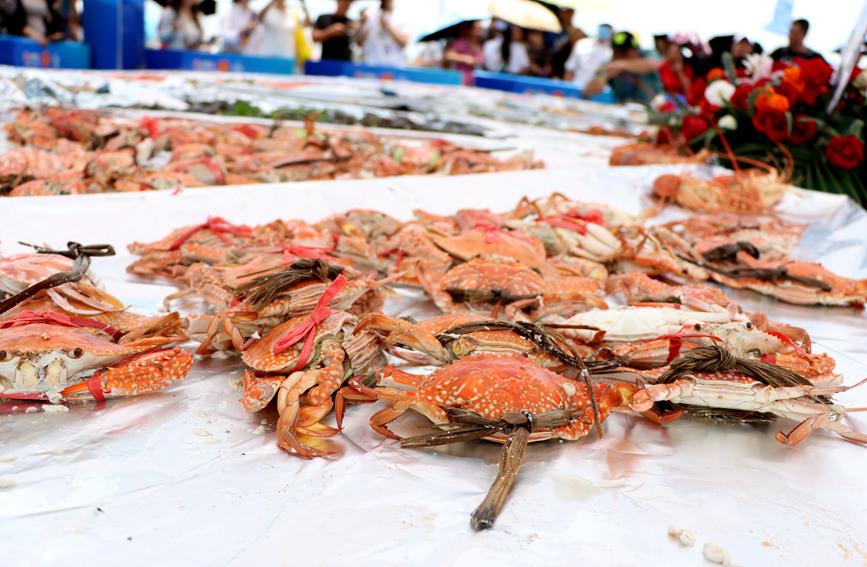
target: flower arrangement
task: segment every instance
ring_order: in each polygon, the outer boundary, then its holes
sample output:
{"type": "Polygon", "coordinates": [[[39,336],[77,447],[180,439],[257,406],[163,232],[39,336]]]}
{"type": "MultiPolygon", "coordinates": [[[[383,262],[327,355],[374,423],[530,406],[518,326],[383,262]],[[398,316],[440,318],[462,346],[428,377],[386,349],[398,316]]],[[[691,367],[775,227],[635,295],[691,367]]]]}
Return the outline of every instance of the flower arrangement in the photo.
{"type": "Polygon", "coordinates": [[[828,114],[827,108],[834,89],[831,82],[834,69],[821,59],[796,59],[789,64],[774,62],[764,53],[747,56],[743,69],[735,69],[730,58],[724,60],[725,69],[715,68],[693,82],[684,99],[657,97],[650,110],[652,122],[660,126],[657,142],[662,145],[671,144],[694,150],[705,147],[725,157],[731,152],[742,162],[759,161],[791,171],[792,183],[807,188],[849,195],[867,208],[867,162],[865,158],[864,122],[867,117],[867,73],[856,68],[848,79],[841,102],[828,114]]]}

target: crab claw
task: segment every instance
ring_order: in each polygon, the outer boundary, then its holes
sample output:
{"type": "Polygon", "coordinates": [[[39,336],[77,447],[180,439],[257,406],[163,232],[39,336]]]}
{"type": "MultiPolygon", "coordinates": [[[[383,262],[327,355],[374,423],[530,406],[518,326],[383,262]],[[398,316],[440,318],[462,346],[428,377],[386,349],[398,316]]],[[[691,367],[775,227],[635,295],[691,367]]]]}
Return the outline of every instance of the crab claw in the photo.
{"type": "Polygon", "coordinates": [[[342,424],[348,402],[361,403],[369,403],[377,401],[376,392],[360,383],[360,379],[364,377],[357,376],[348,380],[348,384],[340,389],[336,394],[334,400],[334,409],[338,430],[342,430],[342,424]]]}
{"type": "Polygon", "coordinates": [[[137,395],[163,389],[175,381],[186,377],[192,365],[193,355],[177,347],[133,355],[113,366],[98,372],[89,380],[63,389],[61,393],[65,399],[104,399],[106,395],[117,396],[137,395]]]}
{"type": "Polygon", "coordinates": [[[686,411],[682,409],[674,412],[661,413],[653,408],[654,401],[647,389],[639,389],[630,393],[628,390],[621,390],[624,402],[624,407],[627,411],[631,411],[640,413],[645,417],[658,424],[667,424],[677,420],[686,411]]]}

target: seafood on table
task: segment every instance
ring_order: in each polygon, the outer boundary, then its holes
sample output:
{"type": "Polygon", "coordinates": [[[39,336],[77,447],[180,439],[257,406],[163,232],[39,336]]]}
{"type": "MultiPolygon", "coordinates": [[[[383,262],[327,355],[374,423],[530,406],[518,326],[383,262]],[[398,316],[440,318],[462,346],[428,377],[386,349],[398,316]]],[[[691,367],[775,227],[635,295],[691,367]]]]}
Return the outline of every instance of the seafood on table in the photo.
{"type": "Polygon", "coordinates": [[[115,254],[111,246],[84,246],[70,242],[67,251],[58,251],[37,247],[38,253],[16,255],[0,260],[0,357],[0,397],[55,402],[85,399],[103,400],[108,396],[131,395],[159,390],[186,376],[192,365],[193,356],[180,348],[169,345],[187,340],[183,320],[178,313],[149,316],[133,313],[119,300],[108,293],[90,268],[90,257],[115,254]]]}
{"type": "MultiPolygon", "coordinates": [[[[512,210],[461,209],[451,216],[417,210],[407,223],[373,210],[350,210],[316,222],[277,220],[262,226],[237,225],[220,217],[184,227],[153,243],[136,243],[129,249],[141,257],[129,269],[137,274],[170,276],[187,288],[168,299],[198,293],[211,305],[211,312],[189,315],[190,335],[200,343],[199,354],[220,350],[238,351],[250,369],[245,379],[246,407],[262,409],[276,396],[281,417],[279,439],[286,451],[309,457],[329,452],[311,446],[309,440],[338,431],[321,421],[331,411],[333,394],[354,374],[371,376],[384,364],[386,354],[419,364],[452,364],[468,356],[488,354],[518,355],[557,372],[573,372],[576,359],[594,372],[625,372],[653,387],[671,361],[700,347],[723,345],[736,356],[794,373],[818,388],[842,388],[832,357],[811,351],[807,331],[769,320],[760,313],[747,314],[722,290],[705,282],[733,282],[732,287],[759,287],[729,274],[743,266],[757,279],[765,262],[782,261],[797,248],[804,226],[779,219],[727,213],[694,215],[664,224],[646,225],[646,220],[609,206],[575,201],[556,192],[547,198],[520,200],[512,210]],[[396,318],[381,312],[391,282],[420,287],[444,315],[423,321],[396,318]],[[275,341],[303,325],[316,354],[309,360],[288,349],[281,356],[290,362],[273,363],[275,341]],[[546,348],[540,347],[534,325],[555,335],[546,348]],[[608,298],[622,296],[629,306],[608,308],[608,298]],[[310,323],[321,309],[329,309],[331,319],[310,323]],[[338,276],[343,279],[340,289],[328,294],[338,276]]],[[[827,291],[806,289],[796,300],[830,304],[827,291]]],[[[773,281],[775,297],[792,301],[795,288],[773,281]]],[[[842,294],[845,300],[857,304],[856,287],[842,294]]]]}
{"type": "Polygon", "coordinates": [[[277,121],[270,127],[259,124],[203,122],[185,118],[134,118],[115,116],[108,112],[49,107],[23,110],[5,128],[9,141],[20,146],[0,155],[0,195],[25,196],[164,190],[176,190],[192,187],[330,179],[432,174],[449,175],[530,169],[544,167],[527,151],[502,159],[490,152],[465,148],[441,139],[416,143],[392,141],[363,130],[327,130],[314,127],[315,116],[308,117],[303,128],[281,125],[277,121]]]}
{"type": "Polygon", "coordinates": [[[705,163],[713,157],[708,150],[702,150],[697,153],[692,152],[684,153],[673,147],[661,146],[647,142],[636,142],[615,147],[609,159],[609,165],[616,166],[633,166],[659,164],[697,164],[705,163]]]}
{"type": "Polygon", "coordinates": [[[84,246],[70,241],[67,252],[38,247],[38,253],[14,255],[0,260],[0,322],[25,316],[29,313],[53,313],[74,321],[90,331],[121,344],[134,342],[149,338],[162,345],[186,340],[185,322],[177,312],[148,316],[132,312],[124,303],[106,291],[102,283],[90,267],[90,256],[114,255],[114,250],[109,246],[84,246]]]}
{"type": "Polygon", "coordinates": [[[856,433],[841,421],[848,410],[831,399],[832,395],[862,385],[864,381],[854,386],[821,387],[796,373],[775,365],[764,362],[741,359],[720,346],[703,346],[693,349],[673,360],[655,384],[645,386],[633,395],[627,406],[634,411],[649,413],[653,419],[670,423],[684,412],[684,407],[706,408],[727,411],[746,412],[746,419],[752,414],[778,416],[799,422],[789,433],[779,431],[775,436],[780,443],[793,446],[803,442],[815,429],[829,429],[849,441],[867,445],[867,435],[856,433]],[[656,412],[653,408],[654,402],[671,402],[681,409],[667,415],[656,412]]]}
{"type": "Polygon", "coordinates": [[[57,313],[43,313],[23,312],[19,316],[0,322],[0,397],[27,400],[46,400],[54,403],[76,400],[104,400],[108,397],[134,395],[160,390],[185,377],[192,366],[193,355],[178,347],[156,348],[175,341],[171,339],[156,341],[147,338],[122,344],[105,339],[90,331],[88,320],[71,318],[57,313]]]}
{"type": "Polygon", "coordinates": [[[247,411],[260,411],[276,397],[278,413],[277,436],[279,446],[286,451],[304,458],[330,455],[332,451],[315,447],[315,439],[334,436],[340,431],[321,422],[333,407],[332,397],[350,376],[366,374],[385,364],[385,356],[370,333],[356,332],[357,318],[352,314],[327,307],[329,300],[347,280],[339,274],[330,284],[311,313],[288,319],[242,350],[242,360],[250,368],[243,377],[243,393],[241,401],[247,411]]]}
{"type": "Polygon", "coordinates": [[[415,375],[388,366],[382,372],[376,387],[369,387],[354,379],[340,393],[341,401],[383,401],[393,405],[374,414],[370,420],[371,427],[386,437],[402,439],[387,427],[409,409],[419,412],[445,431],[441,434],[426,435],[401,441],[404,446],[427,446],[482,438],[504,443],[498,476],[485,499],[472,515],[471,525],[478,530],[492,527],[521,465],[527,442],[554,439],[575,440],[586,436],[599,421],[631,399],[637,388],[628,384],[592,384],[592,393],[585,385],[538,366],[523,356],[512,354],[500,355],[481,354],[462,357],[428,376],[415,375]],[[598,412],[591,406],[592,397],[598,402],[598,412]]]}

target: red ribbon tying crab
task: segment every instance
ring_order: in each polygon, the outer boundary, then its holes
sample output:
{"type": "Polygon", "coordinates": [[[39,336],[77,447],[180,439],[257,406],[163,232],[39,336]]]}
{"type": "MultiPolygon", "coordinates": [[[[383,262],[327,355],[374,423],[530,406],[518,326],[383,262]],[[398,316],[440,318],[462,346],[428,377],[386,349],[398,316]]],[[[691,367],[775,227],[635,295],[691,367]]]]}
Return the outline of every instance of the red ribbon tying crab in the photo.
{"type": "Polygon", "coordinates": [[[95,320],[67,316],[59,313],[49,312],[43,312],[23,311],[14,317],[0,323],[0,330],[21,324],[32,324],[43,323],[69,327],[82,328],[88,327],[97,329],[107,333],[115,340],[123,336],[123,332],[108,325],[95,320]]]}
{"type": "Polygon", "coordinates": [[[540,216],[535,219],[537,221],[541,221],[554,226],[577,232],[582,235],[587,234],[586,221],[579,219],[574,219],[564,215],[556,217],[544,217],[540,216]]]}
{"type": "Polygon", "coordinates": [[[209,217],[206,223],[197,225],[189,230],[179,237],[177,241],[168,249],[172,251],[178,250],[181,246],[199,230],[210,230],[219,238],[228,244],[232,245],[236,244],[224,233],[230,233],[239,236],[247,237],[252,235],[252,229],[246,225],[235,225],[220,217],[209,217]]]}
{"type": "Polygon", "coordinates": [[[335,250],[335,246],[327,247],[316,247],[300,245],[287,245],[280,249],[271,251],[271,253],[282,253],[286,262],[291,262],[298,258],[319,259],[325,261],[331,261],[335,259],[324,254],[324,252],[335,250]]]}
{"type": "Polygon", "coordinates": [[[304,338],[305,341],[293,372],[304,368],[309,360],[312,349],[314,336],[318,325],[336,311],[327,307],[328,303],[334,299],[347,284],[346,278],[342,274],[337,276],[321,296],[308,320],[285,334],[276,342],[273,348],[273,354],[279,355],[304,338]]]}
{"type": "Polygon", "coordinates": [[[669,353],[665,363],[667,365],[680,355],[680,351],[684,341],[682,340],[685,338],[707,338],[721,342],[728,350],[728,347],[723,339],[714,335],[704,334],[681,334],[683,335],[672,334],[668,335],[662,335],[656,338],[659,339],[667,339],[670,341],[669,346],[669,353]]]}

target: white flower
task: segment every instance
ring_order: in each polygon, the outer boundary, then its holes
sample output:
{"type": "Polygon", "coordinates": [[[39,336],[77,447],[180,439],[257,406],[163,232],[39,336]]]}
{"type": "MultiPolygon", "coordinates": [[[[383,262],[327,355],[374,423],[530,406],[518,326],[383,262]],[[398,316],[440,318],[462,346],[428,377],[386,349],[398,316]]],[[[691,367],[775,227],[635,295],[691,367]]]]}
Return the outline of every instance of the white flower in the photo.
{"type": "Polygon", "coordinates": [[[746,56],[744,64],[752,82],[756,82],[764,78],[770,78],[772,73],[773,64],[773,60],[768,54],[764,53],[757,54],[753,53],[746,56]]]}
{"type": "Polygon", "coordinates": [[[737,122],[735,118],[731,115],[727,114],[719,119],[718,124],[719,128],[725,130],[735,130],[737,127],[737,122]]]}
{"type": "Polygon", "coordinates": [[[724,80],[717,80],[710,83],[707,87],[704,94],[708,102],[713,105],[719,107],[723,107],[730,100],[736,89],[734,85],[724,80]]]}
{"type": "Polygon", "coordinates": [[[662,94],[657,94],[652,100],[652,106],[656,111],[661,111],[662,107],[666,104],[668,100],[666,96],[662,94]]]}

